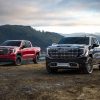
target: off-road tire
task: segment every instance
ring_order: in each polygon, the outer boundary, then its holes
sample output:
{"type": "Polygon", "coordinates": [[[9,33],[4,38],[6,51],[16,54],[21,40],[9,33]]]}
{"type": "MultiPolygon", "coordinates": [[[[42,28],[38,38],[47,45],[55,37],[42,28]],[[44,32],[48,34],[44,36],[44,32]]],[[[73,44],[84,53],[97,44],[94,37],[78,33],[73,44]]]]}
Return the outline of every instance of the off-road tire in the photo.
{"type": "Polygon", "coordinates": [[[88,57],[86,63],[82,64],[81,64],[80,68],[80,72],[84,74],[91,74],[93,71],[93,67],[92,58],[90,57],[88,57]]]}

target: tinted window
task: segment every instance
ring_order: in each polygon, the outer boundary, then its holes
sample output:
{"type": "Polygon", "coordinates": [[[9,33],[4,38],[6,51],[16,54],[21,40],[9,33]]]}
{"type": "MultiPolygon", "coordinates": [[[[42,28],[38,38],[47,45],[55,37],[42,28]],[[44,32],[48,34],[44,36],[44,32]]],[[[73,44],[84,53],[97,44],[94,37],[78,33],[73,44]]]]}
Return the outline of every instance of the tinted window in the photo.
{"type": "Polygon", "coordinates": [[[92,38],[92,44],[99,44],[98,40],[96,38],[92,38]]]}
{"type": "Polygon", "coordinates": [[[25,46],[26,48],[31,47],[31,43],[29,41],[25,41],[25,46]]]}
{"type": "Polygon", "coordinates": [[[89,37],[68,37],[61,39],[59,42],[59,44],[84,44],[88,45],[89,43],[89,37]]]}
{"type": "Polygon", "coordinates": [[[21,41],[6,41],[2,43],[1,46],[18,46],[18,48],[21,44],[21,41]]]}

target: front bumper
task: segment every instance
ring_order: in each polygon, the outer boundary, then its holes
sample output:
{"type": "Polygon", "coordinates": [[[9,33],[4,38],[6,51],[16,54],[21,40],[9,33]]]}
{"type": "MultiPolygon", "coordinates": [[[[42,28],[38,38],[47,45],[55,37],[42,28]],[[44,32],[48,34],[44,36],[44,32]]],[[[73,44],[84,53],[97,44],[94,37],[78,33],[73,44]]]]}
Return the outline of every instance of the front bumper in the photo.
{"type": "Polygon", "coordinates": [[[12,55],[0,55],[0,62],[14,62],[16,59],[16,55],[14,54],[10,54],[12,55]]]}
{"type": "Polygon", "coordinates": [[[46,62],[47,66],[51,67],[62,68],[79,68],[79,66],[85,63],[87,59],[87,57],[81,57],[73,58],[59,59],[49,58],[51,57],[46,56],[46,62]],[[65,63],[70,65],[70,67],[68,66],[64,66],[66,65],[62,66],[57,66],[58,63],[65,63]]]}

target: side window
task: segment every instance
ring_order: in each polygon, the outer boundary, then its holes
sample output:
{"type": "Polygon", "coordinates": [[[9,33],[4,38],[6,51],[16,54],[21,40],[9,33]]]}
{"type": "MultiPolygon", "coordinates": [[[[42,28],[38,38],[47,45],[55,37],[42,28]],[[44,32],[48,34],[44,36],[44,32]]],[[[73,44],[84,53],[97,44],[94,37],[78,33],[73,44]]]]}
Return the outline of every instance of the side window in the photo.
{"type": "Polygon", "coordinates": [[[97,39],[95,37],[94,39],[94,43],[98,45],[99,43],[97,39]]]}
{"type": "Polygon", "coordinates": [[[91,40],[92,45],[95,44],[99,44],[98,40],[96,38],[92,38],[92,42],[91,40]]]}
{"type": "Polygon", "coordinates": [[[23,40],[22,44],[24,47],[25,49],[26,47],[26,42],[24,41],[23,40]]]}
{"type": "Polygon", "coordinates": [[[99,45],[99,41],[95,38],[92,38],[92,42],[91,40],[93,48],[96,47],[100,46],[99,45]]]}
{"type": "Polygon", "coordinates": [[[25,41],[26,48],[27,48],[31,47],[31,43],[29,41],[25,41]]]}

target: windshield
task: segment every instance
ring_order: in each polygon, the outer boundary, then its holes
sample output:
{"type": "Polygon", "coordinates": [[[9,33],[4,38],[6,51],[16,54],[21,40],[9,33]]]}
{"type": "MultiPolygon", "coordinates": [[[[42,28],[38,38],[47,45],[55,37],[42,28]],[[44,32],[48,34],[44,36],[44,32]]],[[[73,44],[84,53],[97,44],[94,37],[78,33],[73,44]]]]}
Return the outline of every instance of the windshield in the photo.
{"type": "Polygon", "coordinates": [[[59,42],[58,44],[84,44],[88,45],[89,43],[89,37],[65,37],[67,38],[62,38],[59,42]]]}
{"type": "Polygon", "coordinates": [[[21,41],[6,41],[2,43],[1,46],[18,46],[19,47],[21,43],[21,41]]]}

